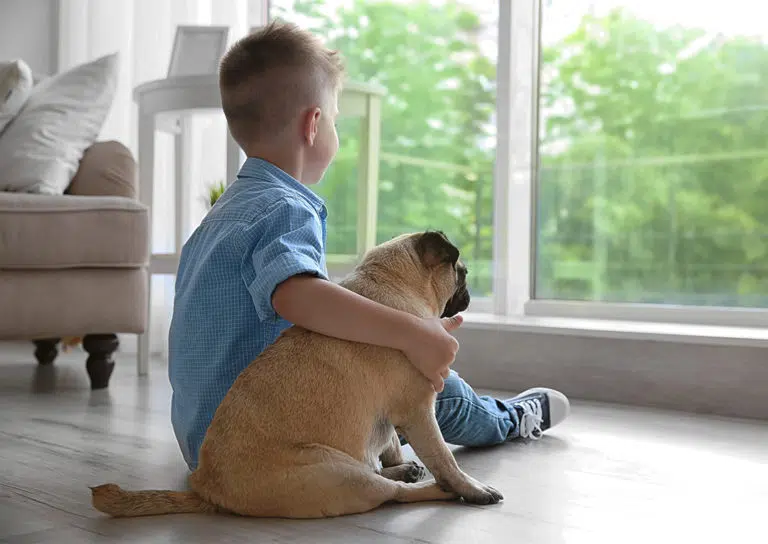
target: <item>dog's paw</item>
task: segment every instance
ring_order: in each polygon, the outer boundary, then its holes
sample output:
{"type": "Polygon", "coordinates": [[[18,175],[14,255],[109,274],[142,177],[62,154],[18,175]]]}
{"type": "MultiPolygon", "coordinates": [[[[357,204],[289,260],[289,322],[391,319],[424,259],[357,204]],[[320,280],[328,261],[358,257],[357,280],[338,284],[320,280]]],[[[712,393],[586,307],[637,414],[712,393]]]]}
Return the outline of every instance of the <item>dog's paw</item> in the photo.
{"type": "Polygon", "coordinates": [[[457,490],[463,500],[468,503],[482,505],[496,504],[502,500],[503,500],[503,495],[493,487],[482,484],[479,482],[467,482],[467,485],[463,486],[461,490],[457,490]]]}
{"type": "Polygon", "coordinates": [[[407,483],[414,483],[419,481],[424,478],[426,472],[425,468],[414,461],[405,464],[406,468],[403,476],[403,481],[407,483]]]}
{"type": "Polygon", "coordinates": [[[407,483],[414,483],[419,481],[425,476],[426,472],[422,466],[415,462],[411,461],[400,465],[385,468],[381,470],[381,475],[389,479],[396,481],[401,481],[407,483]]]}

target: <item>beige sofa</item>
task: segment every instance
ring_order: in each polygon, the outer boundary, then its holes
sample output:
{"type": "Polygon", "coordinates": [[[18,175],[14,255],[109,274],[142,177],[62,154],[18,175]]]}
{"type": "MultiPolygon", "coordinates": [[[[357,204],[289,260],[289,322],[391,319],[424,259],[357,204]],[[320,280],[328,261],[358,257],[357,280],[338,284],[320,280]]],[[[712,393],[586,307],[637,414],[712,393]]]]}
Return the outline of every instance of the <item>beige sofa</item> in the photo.
{"type": "Polygon", "coordinates": [[[0,192],[0,340],[33,340],[36,346],[35,356],[40,364],[51,364],[55,358],[62,338],[79,336],[88,355],[86,366],[93,390],[107,387],[114,365],[113,354],[118,347],[117,333],[144,333],[147,323],[149,239],[149,212],[137,199],[136,164],[130,151],[119,142],[96,142],[85,152],[75,176],[65,195],[57,196],[0,192]]]}

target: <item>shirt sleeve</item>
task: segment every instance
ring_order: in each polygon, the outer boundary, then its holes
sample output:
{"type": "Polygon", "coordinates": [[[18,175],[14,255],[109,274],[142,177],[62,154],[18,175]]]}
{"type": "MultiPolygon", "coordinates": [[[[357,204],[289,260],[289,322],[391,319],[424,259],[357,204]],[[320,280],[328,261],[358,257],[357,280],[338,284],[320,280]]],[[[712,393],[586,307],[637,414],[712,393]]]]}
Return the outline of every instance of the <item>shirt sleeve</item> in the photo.
{"type": "Polygon", "coordinates": [[[283,199],[274,205],[249,230],[257,235],[255,241],[251,244],[244,279],[259,317],[265,321],[279,318],[272,304],[272,295],[279,284],[293,276],[301,274],[311,274],[324,279],[328,279],[323,263],[322,230],[320,219],[316,212],[302,202],[283,199]]]}

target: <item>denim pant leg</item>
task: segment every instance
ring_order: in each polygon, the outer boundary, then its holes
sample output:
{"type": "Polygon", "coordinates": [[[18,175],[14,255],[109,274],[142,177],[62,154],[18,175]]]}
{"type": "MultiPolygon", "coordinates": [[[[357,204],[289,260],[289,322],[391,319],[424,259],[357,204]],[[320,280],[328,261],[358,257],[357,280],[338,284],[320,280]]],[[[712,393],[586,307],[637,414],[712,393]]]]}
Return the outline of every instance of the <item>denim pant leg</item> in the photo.
{"type": "Polygon", "coordinates": [[[448,443],[461,446],[489,446],[499,444],[507,440],[518,427],[519,417],[515,409],[506,407],[502,402],[489,396],[479,396],[473,390],[455,371],[451,370],[450,375],[445,381],[445,388],[437,397],[435,409],[437,421],[444,439],[448,443]]]}

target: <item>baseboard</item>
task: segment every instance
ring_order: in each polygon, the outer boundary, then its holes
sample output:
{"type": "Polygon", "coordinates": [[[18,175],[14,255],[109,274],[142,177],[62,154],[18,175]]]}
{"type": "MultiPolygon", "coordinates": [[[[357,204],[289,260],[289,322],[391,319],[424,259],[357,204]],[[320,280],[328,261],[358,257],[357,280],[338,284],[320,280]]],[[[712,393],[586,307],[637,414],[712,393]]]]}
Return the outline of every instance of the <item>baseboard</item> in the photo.
{"type": "MultiPolygon", "coordinates": [[[[529,332],[460,329],[457,333],[461,348],[454,368],[474,387],[500,390],[519,391],[534,386],[552,387],[561,390],[572,398],[735,417],[768,420],[768,397],[765,392],[768,381],[768,348],[757,347],[700,345],[665,341],[640,340],[529,332]]],[[[158,324],[159,329],[153,335],[153,357],[166,358],[167,332],[158,324]]],[[[120,353],[136,354],[136,336],[120,334],[120,353]]],[[[32,348],[28,342],[10,342],[9,344],[32,348]]]]}
{"type": "Polygon", "coordinates": [[[461,329],[456,333],[460,343],[460,351],[454,368],[474,387],[519,391],[534,386],[554,387],[574,398],[736,417],[768,420],[768,397],[765,392],[768,381],[768,348],[731,346],[711,346],[682,343],[566,335],[547,333],[461,329]]]}

